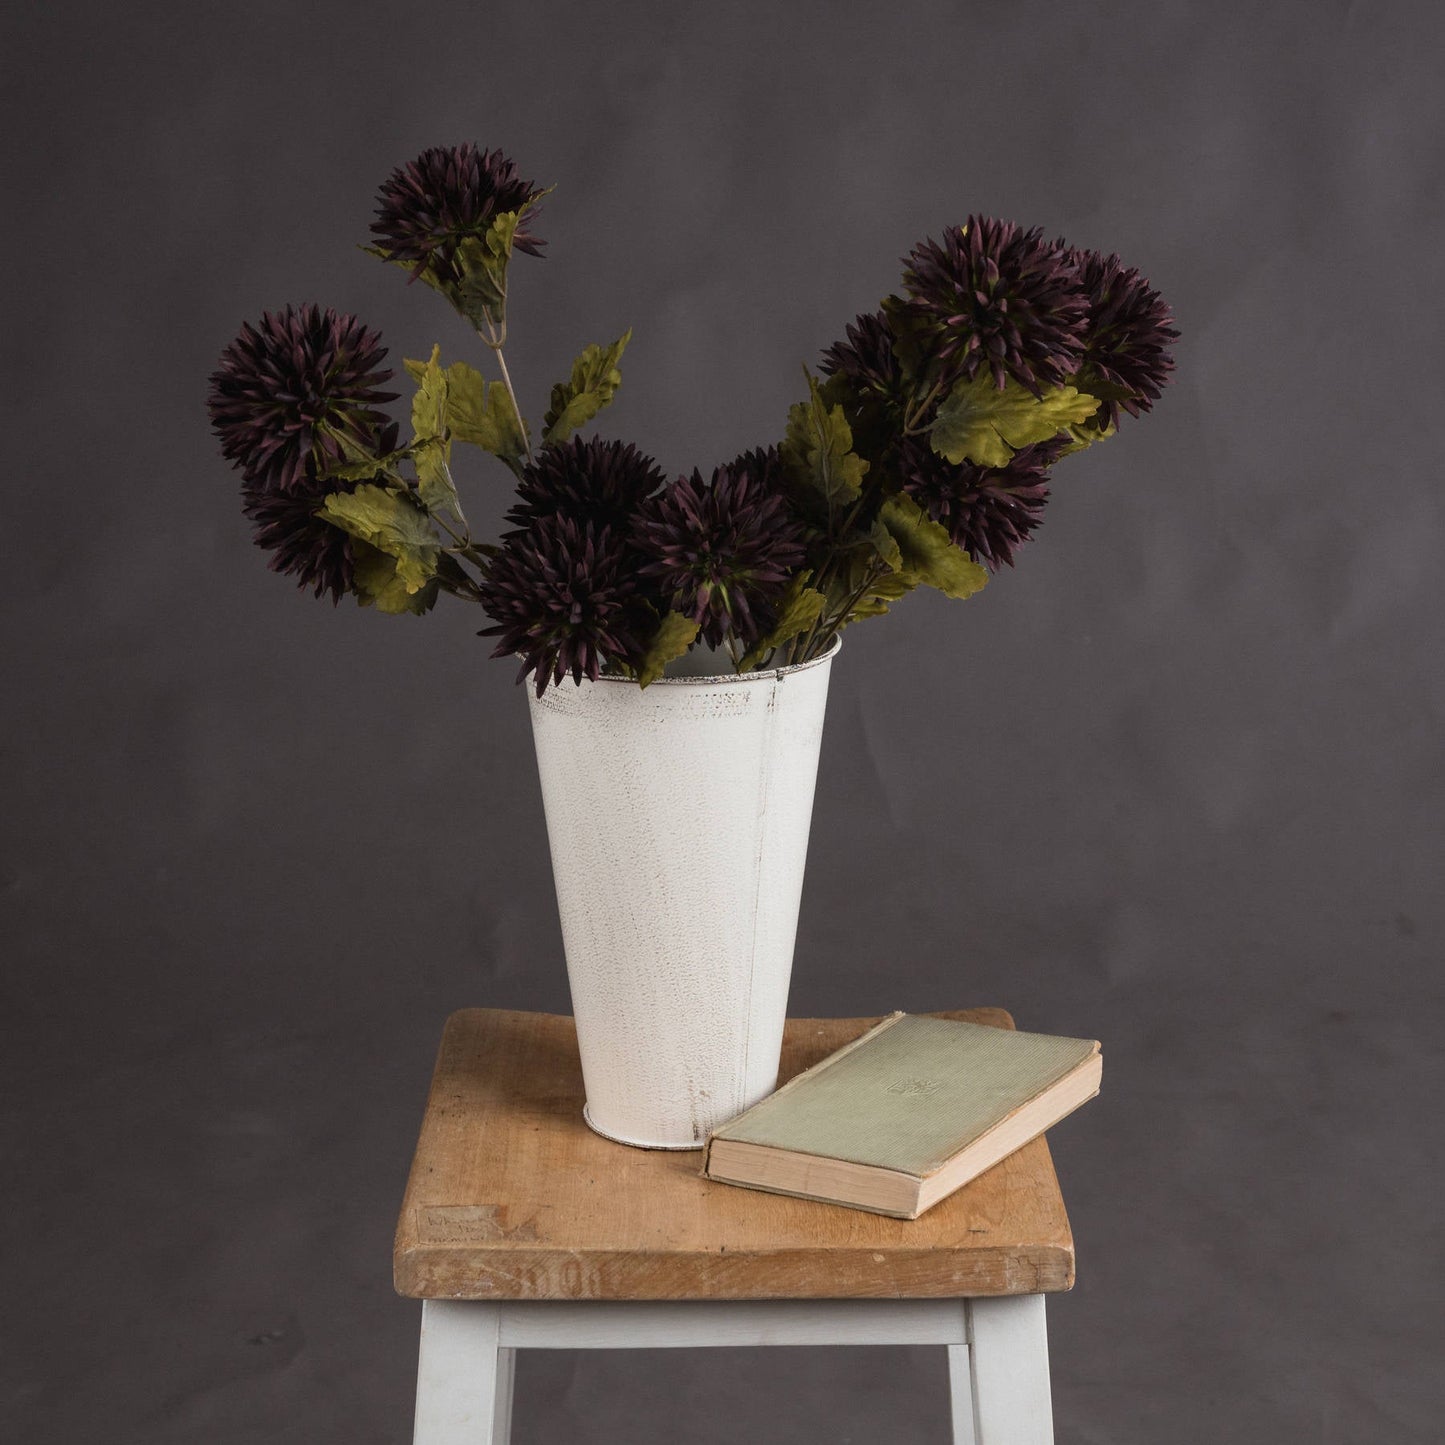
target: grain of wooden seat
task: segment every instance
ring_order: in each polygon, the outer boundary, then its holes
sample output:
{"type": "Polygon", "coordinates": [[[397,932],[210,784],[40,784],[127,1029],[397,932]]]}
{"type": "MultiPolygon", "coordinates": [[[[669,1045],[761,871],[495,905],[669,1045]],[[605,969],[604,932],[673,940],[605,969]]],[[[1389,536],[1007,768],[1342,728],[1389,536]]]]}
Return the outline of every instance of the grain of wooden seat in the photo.
{"type": "MultiPolygon", "coordinates": [[[[471,1008],[452,1015],[446,1025],[395,1238],[394,1279],[399,1294],[426,1300],[416,1435],[419,1445],[504,1445],[510,1427],[512,1354],[517,1347],[763,1343],[939,1343],[949,1345],[956,1445],[1039,1445],[1052,1439],[1042,1296],[1074,1284],[1074,1243],[1046,1143],[1038,1138],[913,1222],[703,1180],[700,1151],[648,1151],[612,1144],[582,1122],[584,1092],[572,1019],[562,1016],[471,1008]]],[[[789,1020],[784,1039],[780,1083],[876,1024],[878,1019],[789,1020]]],[[[1012,1029],[1002,1009],[973,1009],[940,1015],[1012,1029]]]]}

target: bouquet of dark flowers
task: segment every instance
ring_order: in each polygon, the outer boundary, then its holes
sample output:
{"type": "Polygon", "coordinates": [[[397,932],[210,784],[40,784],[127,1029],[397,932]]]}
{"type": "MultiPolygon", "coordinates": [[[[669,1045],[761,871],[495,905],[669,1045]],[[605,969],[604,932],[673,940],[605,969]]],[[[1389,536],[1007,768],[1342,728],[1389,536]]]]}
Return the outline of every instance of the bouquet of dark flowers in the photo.
{"type": "Polygon", "coordinates": [[[692,648],[709,646],[740,672],[820,657],[848,624],[881,614],[919,584],[961,599],[974,593],[1040,526],[1057,461],[1114,433],[1122,417],[1148,411],[1173,371],[1169,343],[1177,337],[1168,307],[1135,268],[1007,222],[974,216],[908,253],[899,288],[826,350],[777,443],[671,481],[633,444],[576,436],[613,399],[630,331],[608,346],[588,345],[553,389],[540,428],[525,420],[505,360],[511,263],[516,253],[539,258],[544,244],[535,230],[543,195],[501,152],[468,145],[427,150],[381,185],[369,252],[443,295],[495,358],[495,380],[462,360],[406,361],[414,389],[407,440],[382,408],[395,399],[379,336],[354,317],[308,304],[265,314],[231,341],[210,380],[209,411],[223,453],[242,474],[243,506],[274,569],[337,601],[346,592],[386,613],[427,613],[442,591],[481,604],[499,655],[520,658],[540,695],[548,684],[612,674],[646,685],[692,648]],[[473,537],[450,468],[455,444],[480,447],[512,471],[517,493],[500,540],[473,537]]]}

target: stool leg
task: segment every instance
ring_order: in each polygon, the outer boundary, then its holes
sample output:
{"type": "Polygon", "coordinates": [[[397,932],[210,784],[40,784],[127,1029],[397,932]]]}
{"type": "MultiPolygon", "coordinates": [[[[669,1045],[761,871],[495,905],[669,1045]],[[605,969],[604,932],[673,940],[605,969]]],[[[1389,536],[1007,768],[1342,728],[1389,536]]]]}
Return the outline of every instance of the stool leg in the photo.
{"type": "Polygon", "coordinates": [[[949,1347],[951,1381],[954,1393],[955,1445],[1054,1445],[1044,1302],[1042,1294],[968,1300],[968,1345],[949,1347]],[[961,1426],[959,1401],[965,1368],[965,1355],[972,1417],[961,1426]]]}
{"type": "Polygon", "coordinates": [[[965,1343],[947,1346],[953,1445],[978,1445],[975,1431],[971,1349],[968,1342],[968,1301],[960,1300],[958,1304],[965,1343]]]}
{"type": "Polygon", "coordinates": [[[516,1349],[503,1347],[497,1350],[498,1364],[492,1445],[510,1445],[513,1402],[516,1349]]]}
{"type": "Polygon", "coordinates": [[[515,1351],[499,1347],[500,1310],[489,1303],[427,1300],[423,1302],[414,1438],[414,1445],[509,1445],[515,1351]]]}

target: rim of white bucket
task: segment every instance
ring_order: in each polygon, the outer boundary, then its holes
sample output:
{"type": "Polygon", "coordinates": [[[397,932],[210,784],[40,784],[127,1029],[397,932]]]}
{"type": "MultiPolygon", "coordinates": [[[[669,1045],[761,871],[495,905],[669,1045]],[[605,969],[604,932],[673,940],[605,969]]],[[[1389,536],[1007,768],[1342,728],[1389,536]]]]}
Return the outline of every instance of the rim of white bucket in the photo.
{"type": "MultiPolygon", "coordinates": [[[[828,650],[818,657],[802,662],[781,667],[755,670],[742,673],[731,672],[694,676],[660,677],[648,686],[716,685],[723,684],[743,684],[789,676],[830,661],[841,650],[842,638],[836,634],[828,650]]],[[[636,679],[603,673],[592,684],[607,683],[637,687],[636,679]]]]}

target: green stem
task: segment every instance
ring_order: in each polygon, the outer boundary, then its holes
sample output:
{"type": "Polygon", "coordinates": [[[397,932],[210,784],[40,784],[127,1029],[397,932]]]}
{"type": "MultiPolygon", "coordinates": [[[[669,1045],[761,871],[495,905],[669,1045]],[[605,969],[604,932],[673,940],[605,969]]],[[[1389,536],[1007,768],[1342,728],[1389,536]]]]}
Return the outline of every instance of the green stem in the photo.
{"type": "Polygon", "coordinates": [[[831,620],[826,620],[821,616],[806,636],[806,641],[797,660],[805,661],[821,653],[845,623],[850,612],[871,588],[889,569],[885,563],[877,562],[865,571],[864,579],[847,599],[831,620]]]}
{"type": "Polygon", "coordinates": [[[530,464],[534,459],[528,428],[520,408],[510,375],[505,360],[502,347],[497,345],[495,352],[505,387],[511,400],[523,438],[525,451],[530,464]]]}
{"type": "Polygon", "coordinates": [[[438,568],[437,579],[443,589],[453,595],[481,603],[483,595],[479,585],[462,567],[452,552],[443,552],[438,568]]]}
{"type": "Polygon", "coordinates": [[[458,491],[448,463],[443,461],[442,466],[453,496],[453,509],[466,535],[468,542],[470,542],[470,526],[462,510],[458,491]]]}
{"type": "Polygon", "coordinates": [[[488,315],[488,332],[478,329],[477,333],[483,342],[496,356],[504,385],[511,401],[523,439],[527,462],[532,464],[534,457],[528,427],[521,410],[505,359],[503,349],[506,338],[505,323],[495,324],[488,315]]]}
{"type": "Polygon", "coordinates": [[[915,435],[926,428],[914,429],[914,425],[926,412],[937,396],[942,384],[941,380],[935,382],[921,399],[916,399],[905,410],[902,422],[903,435],[915,435]]]}

